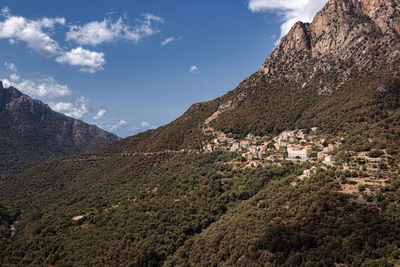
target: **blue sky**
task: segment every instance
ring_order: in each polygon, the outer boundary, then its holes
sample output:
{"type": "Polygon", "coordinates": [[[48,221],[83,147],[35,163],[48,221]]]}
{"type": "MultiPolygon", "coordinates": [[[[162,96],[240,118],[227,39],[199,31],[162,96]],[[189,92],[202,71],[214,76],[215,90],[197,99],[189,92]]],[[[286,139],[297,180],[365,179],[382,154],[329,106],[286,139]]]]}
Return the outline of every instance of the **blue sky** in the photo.
{"type": "Polygon", "coordinates": [[[82,1],[26,0],[3,0],[0,7],[0,77],[6,85],[12,85],[30,95],[47,103],[55,110],[101,127],[122,137],[166,124],[178,117],[193,103],[213,99],[235,88],[239,82],[257,70],[268,56],[281,36],[298,20],[309,21],[326,1],[322,0],[205,0],[201,1],[187,0],[82,1]]]}

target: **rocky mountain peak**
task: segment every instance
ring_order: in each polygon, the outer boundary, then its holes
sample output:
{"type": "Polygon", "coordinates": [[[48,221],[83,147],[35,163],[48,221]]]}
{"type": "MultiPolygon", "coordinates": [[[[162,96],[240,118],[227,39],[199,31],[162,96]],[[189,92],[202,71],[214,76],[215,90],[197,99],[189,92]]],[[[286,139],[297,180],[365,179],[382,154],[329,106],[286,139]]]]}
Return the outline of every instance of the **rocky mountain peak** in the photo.
{"type": "Polygon", "coordinates": [[[383,33],[389,33],[395,31],[395,33],[400,35],[400,20],[399,16],[400,12],[400,5],[398,1],[392,0],[361,0],[361,9],[364,14],[374,21],[376,25],[380,28],[383,33]]]}
{"type": "Polygon", "coordinates": [[[356,66],[360,70],[367,70],[373,67],[374,63],[381,54],[396,51],[399,46],[400,22],[400,5],[393,0],[329,0],[322,10],[317,14],[311,23],[305,23],[299,22],[294,25],[289,33],[284,37],[271,54],[260,69],[260,73],[274,79],[284,79],[290,81],[294,87],[301,86],[309,82],[311,77],[318,71],[326,72],[336,68],[339,74],[335,84],[325,85],[329,92],[346,80],[350,72],[346,70],[346,65],[356,66]],[[349,60],[353,62],[346,64],[349,60]]]}
{"type": "Polygon", "coordinates": [[[33,109],[34,105],[36,109],[45,110],[50,108],[48,106],[40,101],[32,99],[32,98],[26,95],[25,95],[17,89],[13,87],[4,88],[2,83],[1,82],[0,89],[0,110],[6,108],[4,109],[12,110],[23,107],[26,109],[33,109]]]}

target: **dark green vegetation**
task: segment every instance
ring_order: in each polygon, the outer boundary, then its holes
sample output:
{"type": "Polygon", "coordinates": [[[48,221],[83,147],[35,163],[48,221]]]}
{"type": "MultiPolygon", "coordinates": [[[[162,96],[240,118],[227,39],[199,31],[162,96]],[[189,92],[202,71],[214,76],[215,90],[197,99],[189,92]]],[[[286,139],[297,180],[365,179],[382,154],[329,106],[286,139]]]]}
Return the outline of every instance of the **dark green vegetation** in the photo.
{"type": "Polygon", "coordinates": [[[398,266],[400,249],[400,213],[399,176],[393,177],[392,182],[397,181],[396,186],[387,190],[377,191],[370,205],[361,203],[347,195],[338,192],[340,185],[339,179],[340,173],[332,169],[324,171],[319,169],[318,174],[303,183],[291,176],[268,184],[260,192],[237,208],[234,213],[223,216],[221,220],[211,226],[204,232],[187,241],[166,264],[172,266],[198,265],[211,266],[223,265],[230,266],[291,266],[334,266],[334,264],[346,264],[346,266],[398,266]]]}
{"type": "MultiPolygon", "coordinates": [[[[0,201],[23,210],[23,214],[14,224],[16,229],[14,238],[6,233],[7,240],[2,240],[4,264],[26,265],[30,264],[39,265],[80,265],[185,266],[214,266],[219,265],[262,266],[268,263],[272,266],[332,266],[335,262],[358,266],[393,266],[398,263],[400,247],[400,216],[399,203],[400,179],[398,175],[389,176],[386,186],[366,198],[369,202],[361,202],[351,194],[344,194],[340,189],[347,179],[339,168],[319,169],[316,175],[301,181],[296,178],[308,165],[301,166],[290,163],[261,168],[235,170],[229,163],[236,155],[221,152],[210,154],[169,153],[126,156],[119,154],[86,153],[40,165],[0,185],[0,201]],[[361,265],[369,263],[376,265],[361,265]]],[[[6,213],[6,226],[17,220],[6,213]]]]}
{"type": "Polygon", "coordinates": [[[13,235],[12,230],[12,225],[21,213],[17,210],[10,210],[5,207],[1,205],[0,206],[0,258],[6,256],[6,249],[8,245],[10,237],[13,235]]]}
{"type": "Polygon", "coordinates": [[[4,88],[0,81],[0,179],[8,175],[16,173],[52,158],[63,156],[79,152],[95,149],[118,139],[115,135],[106,132],[96,127],[68,117],[53,111],[45,104],[28,96],[24,95],[15,88],[4,88]]]}
{"type": "Polygon", "coordinates": [[[144,263],[159,265],[175,252],[189,238],[200,232],[255,194],[272,179],[278,179],[301,169],[292,164],[281,167],[273,166],[263,169],[232,170],[232,166],[224,163],[232,159],[232,154],[215,153],[211,154],[169,154],[141,156],[95,155],[79,155],[66,161],[61,160],[39,166],[10,181],[9,186],[23,189],[11,194],[8,186],[1,186],[0,195],[25,211],[16,225],[16,233],[6,253],[4,263],[21,265],[32,264],[62,264],[97,265],[101,264],[114,265],[132,263],[142,267],[144,263]],[[75,222],[72,218],[80,215],[84,216],[75,222]]]}

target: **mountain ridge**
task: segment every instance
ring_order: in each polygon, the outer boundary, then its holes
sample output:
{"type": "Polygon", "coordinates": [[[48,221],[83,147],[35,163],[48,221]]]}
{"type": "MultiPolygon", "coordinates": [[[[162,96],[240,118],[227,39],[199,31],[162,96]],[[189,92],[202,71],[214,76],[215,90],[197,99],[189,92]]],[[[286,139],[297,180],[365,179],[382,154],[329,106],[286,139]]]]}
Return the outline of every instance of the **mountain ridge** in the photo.
{"type": "Polygon", "coordinates": [[[70,154],[95,149],[119,139],[117,136],[106,132],[93,125],[89,125],[83,122],[53,111],[49,106],[22,93],[17,89],[13,87],[4,88],[0,81],[0,119],[2,122],[0,129],[0,157],[2,161],[0,172],[2,175],[16,171],[19,171],[54,157],[64,156],[70,154]]]}

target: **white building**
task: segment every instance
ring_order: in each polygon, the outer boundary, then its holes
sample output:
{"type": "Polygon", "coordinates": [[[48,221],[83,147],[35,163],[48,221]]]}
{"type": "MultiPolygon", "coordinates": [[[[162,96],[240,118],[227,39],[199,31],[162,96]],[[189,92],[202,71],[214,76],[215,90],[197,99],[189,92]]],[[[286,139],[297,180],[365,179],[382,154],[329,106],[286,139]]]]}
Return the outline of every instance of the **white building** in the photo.
{"type": "Polygon", "coordinates": [[[245,149],[249,148],[250,144],[250,141],[246,140],[241,140],[240,142],[240,146],[245,149]]]}
{"type": "Polygon", "coordinates": [[[288,158],[292,160],[298,159],[302,160],[306,160],[310,158],[312,153],[312,149],[309,147],[288,147],[287,150],[288,154],[288,158]]]}
{"type": "Polygon", "coordinates": [[[240,146],[239,143],[233,143],[230,149],[231,152],[235,152],[239,150],[240,146]]]}
{"type": "Polygon", "coordinates": [[[335,162],[335,157],[332,155],[327,155],[324,160],[324,163],[329,164],[331,164],[335,162]]]}

